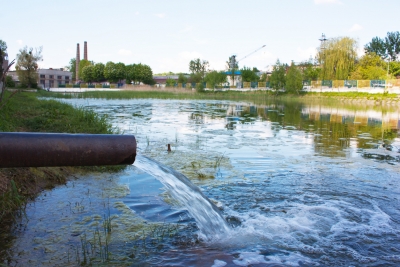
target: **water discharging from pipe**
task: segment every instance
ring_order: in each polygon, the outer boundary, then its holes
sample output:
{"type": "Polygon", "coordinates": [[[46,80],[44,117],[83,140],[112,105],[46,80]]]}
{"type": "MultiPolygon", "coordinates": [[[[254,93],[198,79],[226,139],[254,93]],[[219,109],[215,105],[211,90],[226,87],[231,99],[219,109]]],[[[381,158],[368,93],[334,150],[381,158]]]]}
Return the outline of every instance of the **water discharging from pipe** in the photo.
{"type": "Polygon", "coordinates": [[[199,228],[203,238],[210,240],[222,238],[224,236],[229,232],[230,228],[222,216],[218,208],[202,193],[198,187],[191,183],[187,177],[175,170],[145,156],[137,154],[134,166],[151,175],[158,179],[170,192],[173,197],[182,205],[187,209],[190,214],[195,220],[199,228]]]}

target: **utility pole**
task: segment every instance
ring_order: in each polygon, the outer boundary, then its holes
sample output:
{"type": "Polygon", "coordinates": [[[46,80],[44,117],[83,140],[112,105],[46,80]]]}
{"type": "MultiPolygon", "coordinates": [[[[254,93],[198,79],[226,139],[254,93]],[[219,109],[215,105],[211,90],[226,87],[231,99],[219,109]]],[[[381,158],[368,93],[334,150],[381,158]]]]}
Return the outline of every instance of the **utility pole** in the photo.
{"type": "Polygon", "coordinates": [[[322,87],[324,78],[325,66],[325,52],[324,52],[326,47],[325,46],[325,42],[327,41],[326,37],[324,33],[322,33],[322,35],[320,39],[319,40],[321,43],[320,50],[321,48],[322,58],[322,74],[321,87],[320,92],[322,92],[322,87]]]}

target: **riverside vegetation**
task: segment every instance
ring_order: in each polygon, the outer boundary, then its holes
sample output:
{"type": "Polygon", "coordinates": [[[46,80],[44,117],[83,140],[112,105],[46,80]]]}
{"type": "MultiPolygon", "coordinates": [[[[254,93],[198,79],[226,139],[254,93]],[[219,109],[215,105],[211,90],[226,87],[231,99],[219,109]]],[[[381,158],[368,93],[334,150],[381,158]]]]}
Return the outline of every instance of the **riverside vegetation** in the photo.
{"type": "MultiPolygon", "coordinates": [[[[9,102],[0,109],[0,131],[7,132],[49,132],[72,133],[87,133],[110,134],[115,132],[105,117],[101,117],[92,111],[79,107],[75,107],[52,100],[38,100],[35,93],[27,92],[19,92],[9,99],[9,102]]],[[[24,205],[30,200],[43,190],[52,188],[56,185],[65,183],[68,177],[74,176],[74,174],[91,171],[116,171],[123,168],[119,166],[114,167],[53,167],[31,168],[8,168],[0,169],[0,239],[5,241],[10,238],[9,234],[13,221],[19,216],[24,214],[24,205]]],[[[11,93],[5,92],[6,96],[11,93]]],[[[2,242],[3,245],[8,242],[2,242]]]]}

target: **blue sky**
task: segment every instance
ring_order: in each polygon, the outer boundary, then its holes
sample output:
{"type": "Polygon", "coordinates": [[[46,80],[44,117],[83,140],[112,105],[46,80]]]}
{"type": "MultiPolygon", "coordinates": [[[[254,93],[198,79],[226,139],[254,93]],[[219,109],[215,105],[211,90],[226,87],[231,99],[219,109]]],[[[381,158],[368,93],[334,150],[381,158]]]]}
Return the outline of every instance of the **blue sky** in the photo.
{"type": "Polygon", "coordinates": [[[9,58],[13,59],[22,47],[43,47],[43,61],[39,66],[43,68],[58,68],[66,66],[71,58],[75,57],[77,43],[81,43],[81,54],[83,58],[83,42],[88,41],[89,59],[95,62],[104,62],[143,63],[149,65],[155,73],[171,71],[176,72],[188,72],[188,64],[190,60],[198,57],[209,61],[211,69],[222,70],[230,55],[235,54],[240,59],[263,45],[267,46],[238,63],[241,66],[255,67],[264,70],[275,63],[278,58],[285,63],[304,61],[315,55],[315,49],[319,46],[321,34],[325,33],[327,38],[347,36],[358,39],[360,49],[375,36],[385,37],[388,31],[400,31],[400,0],[240,0],[205,0],[201,1],[155,0],[140,1],[132,0],[69,0],[65,1],[47,0],[3,0],[0,18],[1,27],[0,38],[7,42],[9,58]]]}

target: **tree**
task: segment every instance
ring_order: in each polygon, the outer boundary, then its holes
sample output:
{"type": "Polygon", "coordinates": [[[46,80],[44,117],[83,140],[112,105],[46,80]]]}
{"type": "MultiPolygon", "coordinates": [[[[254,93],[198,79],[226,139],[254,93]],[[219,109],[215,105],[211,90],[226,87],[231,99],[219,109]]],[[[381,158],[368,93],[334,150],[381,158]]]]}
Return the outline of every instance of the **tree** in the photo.
{"type": "Polygon", "coordinates": [[[226,63],[227,63],[228,74],[231,78],[232,83],[234,83],[231,85],[234,85],[235,77],[235,73],[238,69],[239,68],[238,63],[236,59],[236,55],[232,55],[226,63]]]}
{"type": "Polygon", "coordinates": [[[222,72],[214,71],[212,71],[208,73],[207,74],[205,77],[205,81],[210,85],[212,89],[215,89],[215,86],[226,82],[227,77],[226,73],[222,72]]]}
{"type": "Polygon", "coordinates": [[[119,82],[125,78],[126,76],[126,68],[124,63],[118,62],[120,63],[116,63],[115,66],[116,74],[115,74],[117,79],[119,82]]]}
{"type": "Polygon", "coordinates": [[[373,52],[366,54],[362,56],[358,63],[357,63],[355,71],[352,73],[350,78],[354,80],[366,80],[387,79],[387,63],[378,55],[373,52]]]}
{"type": "Polygon", "coordinates": [[[72,80],[75,81],[76,79],[76,58],[72,58],[67,66],[65,66],[65,69],[71,72],[72,72],[72,80]]]}
{"type": "Polygon", "coordinates": [[[178,83],[187,83],[188,79],[183,73],[180,73],[178,77],[178,83]]]}
{"type": "Polygon", "coordinates": [[[6,59],[7,51],[7,46],[6,42],[0,39],[0,76],[2,75],[4,71],[3,68],[3,64],[5,57],[6,59]]]}
{"type": "Polygon", "coordinates": [[[289,68],[288,69],[286,77],[286,89],[287,91],[292,93],[296,92],[298,95],[299,91],[303,88],[303,79],[302,74],[298,67],[292,62],[289,68]]]}
{"type": "Polygon", "coordinates": [[[131,84],[129,83],[135,82],[137,81],[136,72],[136,64],[129,64],[131,65],[126,65],[125,70],[126,78],[125,76],[126,82],[127,83],[131,84]]]}
{"type": "Polygon", "coordinates": [[[321,68],[320,68],[314,64],[313,63],[311,58],[309,61],[305,61],[298,64],[297,66],[300,71],[301,71],[303,78],[303,80],[311,81],[315,81],[318,80],[319,75],[320,77],[321,68]]]}
{"type": "Polygon", "coordinates": [[[110,82],[117,82],[118,80],[117,72],[116,70],[115,63],[114,63],[110,61],[106,63],[104,70],[104,75],[105,79],[109,81],[110,82]]]}
{"type": "Polygon", "coordinates": [[[88,83],[95,81],[95,66],[93,65],[87,65],[89,66],[85,66],[82,70],[79,71],[82,73],[80,76],[81,79],[86,82],[90,82],[88,83]]]}
{"type": "Polygon", "coordinates": [[[17,54],[17,58],[16,69],[21,85],[30,88],[33,86],[37,87],[37,81],[38,75],[37,77],[38,62],[42,60],[42,47],[36,48],[34,53],[33,48],[29,48],[25,46],[24,48],[19,50],[19,54],[17,54]]]}
{"type": "Polygon", "coordinates": [[[400,62],[398,61],[392,61],[391,63],[390,61],[389,72],[391,74],[398,79],[400,78],[400,62]]]}
{"type": "Polygon", "coordinates": [[[270,84],[273,89],[278,93],[278,90],[283,89],[285,88],[286,78],[285,76],[286,72],[286,65],[280,63],[279,58],[276,63],[273,67],[273,70],[270,77],[270,84]]]}
{"type": "Polygon", "coordinates": [[[127,78],[135,83],[141,83],[151,85],[155,84],[155,82],[153,78],[153,74],[151,68],[147,65],[139,63],[140,64],[133,64],[128,66],[127,71],[127,78]]]}
{"type": "Polygon", "coordinates": [[[390,58],[391,61],[396,61],[397,59],[397,57],[400,52],[400,34],[397,30],[397,32],[388,32],[386,38],[385,36],[385,41],[387,53],[390,58]]]}
{"type": "Polygon", "coordinates": [[[97,64],[93,65],[93,75],[94,81],[99,82],[103,81],[105,80],[104,76],[104,72],[105,66],[103,63],[95,63],[97,64]]]}
{"type": "Polygon", "coordinates": [[[364,48],[367,54],[368,53],[374,53],[384,59],[389,58],[391,62],[392,61],[396,61],[398,56],[400,52],[400,34],[397,30],[397,32],[388,32],[386,37],[383,39],[379,37],[374,37],[371,41],[371,42],[365,45],[364,48]]]}
{"type": "Polygon", "coordinates": [[[5,79],[5,83],[6,87],[12,88],[15,87],[15,83],[11,76],[7,75],[5,79]]]}
{"type": "Polygon", "coordinates": [[[357,57],[357,41],[351,38],[347,37],[341,37],[339,38],[333,38],[327,41],[324,47],[320,47],[317,56],[319,62],[322,68],[321,73],[321,80],[344,80],[348,79],[350,74],[354,70],[357,57]]]}
{"type": "Polygon", "coordinates": [[[202,60],[199,58],[192,60],[189,63],[189,71],[193,74],[198,74],[201,78],[201,80],[203,80],[207,71],[209,66],[209,62],[205,60],[202,60]]]}
{"type": "Polygon", "coordinates": [[[175,85],[176,81],[175,80],[171,78],[167,78],[166,82],[166,86],[169,87],[173,87],[175,85]]]}
{"type": "Polygon", "coordinates": [[[372,41],[364,46],[364,49],[366,53],[374,53],[382,58],[387,58],[387,52],[386,47],[385,40],[378,37],[374,37],[373,39],[372,37],[372,41]]]}
{"type": "Polygon", "coordinates": [[[255,68],[251,69],[246,67],[244,67],[239,71],[241,71],[242,81],[245,82],[256,82],[260,79],[256,72],[258,72],[259,71],[255,68]]]}
{"type": "Polygon", "coordinates": [[[192,73],[188,79],[188,82],[195,83],[200,83],[202,81],[202,77],[201,73],[192,73]]]}
{"type": "Polygon", "coordinates": [[[83,76],[83,69],[87,66],[93,65],[91,64],[93,63],[87,60],[83,59],[84,60],[80,60],[79,65],[79,78],[82,79],[84,78],[82,78],[83,76]]]}

